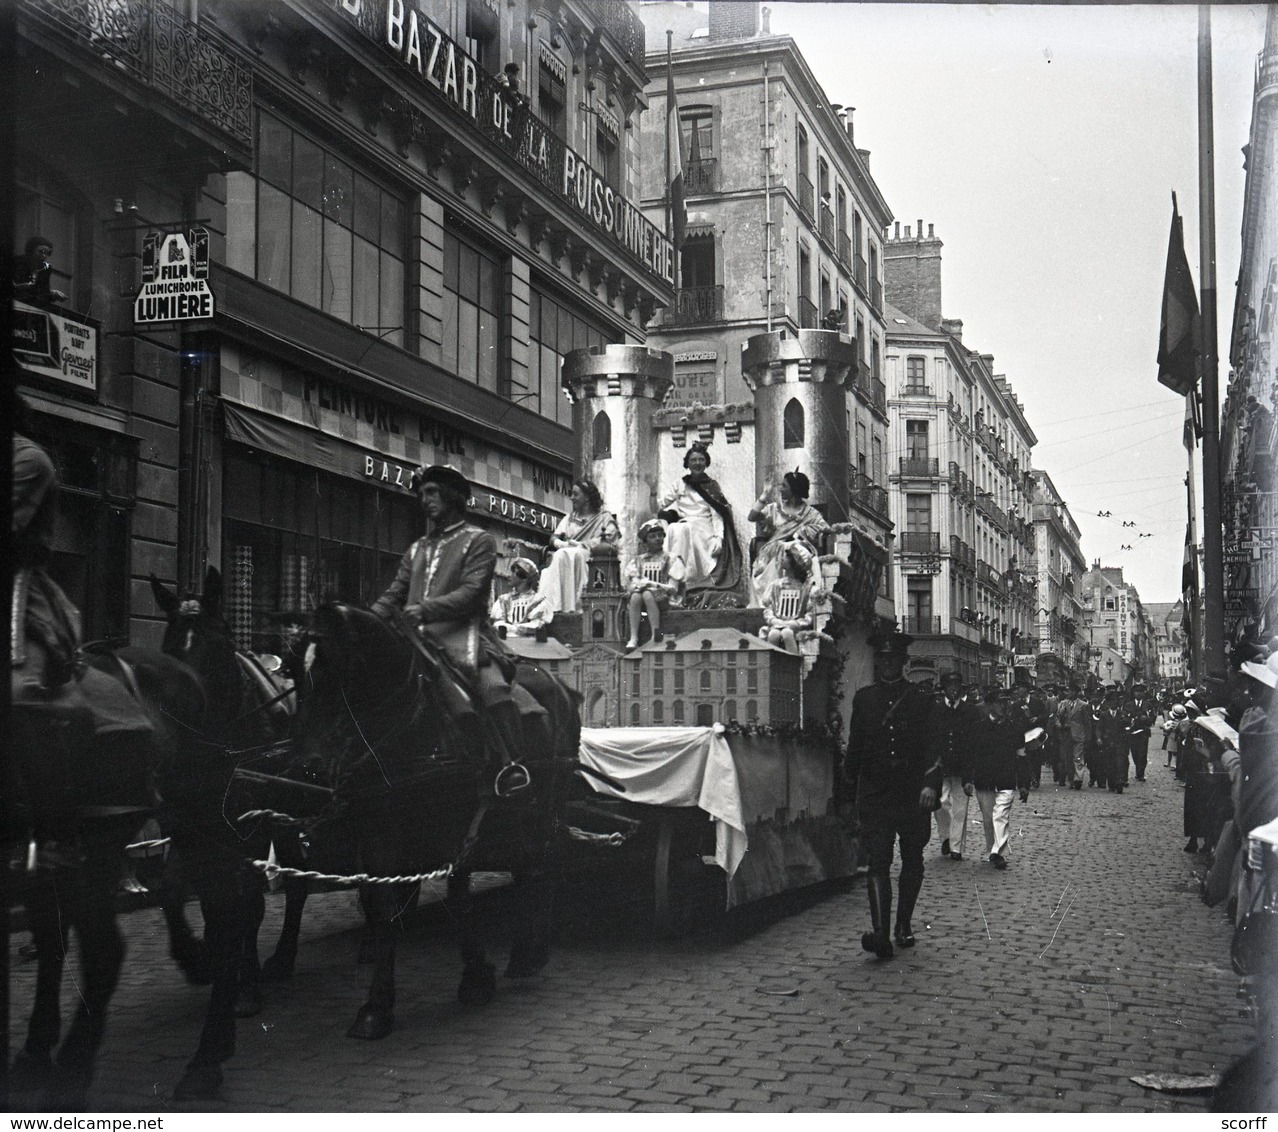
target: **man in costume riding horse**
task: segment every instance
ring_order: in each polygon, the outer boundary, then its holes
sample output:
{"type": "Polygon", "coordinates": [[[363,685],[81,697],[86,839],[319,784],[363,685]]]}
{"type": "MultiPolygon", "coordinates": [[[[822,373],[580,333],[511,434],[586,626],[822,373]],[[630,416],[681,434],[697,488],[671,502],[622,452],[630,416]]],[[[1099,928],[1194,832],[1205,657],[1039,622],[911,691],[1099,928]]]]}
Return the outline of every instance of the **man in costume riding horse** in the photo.
{"type": "Polygon", "coordinates": [[[495,537],[465,520],[472,489],[468,481],[458,470],[442,464],[416,469],[410,480],[427,520],[428,533],[406,549],[392,584],[372,607],[376,614],[391,620],[402,611],[419,631],[441,645],[470,682],[507,762],[517,762],[529,745],[530,733],[537,748],[547,750],[550,738],[545,732],[545,711],[524,688],[514,684],[514,658],[502,645],[489,620],[492,584],[498,556],[495,537]]]}

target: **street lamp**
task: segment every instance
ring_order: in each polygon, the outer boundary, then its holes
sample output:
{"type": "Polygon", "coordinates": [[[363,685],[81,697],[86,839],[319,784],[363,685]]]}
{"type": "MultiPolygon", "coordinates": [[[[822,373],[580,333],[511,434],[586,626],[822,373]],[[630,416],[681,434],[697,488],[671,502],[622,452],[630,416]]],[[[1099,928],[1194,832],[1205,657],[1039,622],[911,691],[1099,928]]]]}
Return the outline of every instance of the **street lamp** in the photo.
{"type": "Polygon", "coordinates": [[[1107,674],[1109,678],[1109,682],[1112,684],[1113,659],[1105,660],[1105,666],[1107,670],[1107,674]]]}

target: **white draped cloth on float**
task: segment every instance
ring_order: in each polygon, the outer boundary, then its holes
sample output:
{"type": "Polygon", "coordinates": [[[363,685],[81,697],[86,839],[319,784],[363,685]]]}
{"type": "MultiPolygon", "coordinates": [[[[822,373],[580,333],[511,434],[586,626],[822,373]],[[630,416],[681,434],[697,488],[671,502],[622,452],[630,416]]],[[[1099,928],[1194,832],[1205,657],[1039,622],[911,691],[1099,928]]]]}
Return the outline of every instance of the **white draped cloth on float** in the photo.
{"type": "Polygon", "coordinates": [[[748,848],[739,781],[732,753],[720,723],[709,727],[582,728],[579,760],[620,783],[626,789],[624,795],[592,777],[586,779],[596,791],[642,804],[698,807],[714,818],[716,833],[716,862],[731,878],[748,848]]]}

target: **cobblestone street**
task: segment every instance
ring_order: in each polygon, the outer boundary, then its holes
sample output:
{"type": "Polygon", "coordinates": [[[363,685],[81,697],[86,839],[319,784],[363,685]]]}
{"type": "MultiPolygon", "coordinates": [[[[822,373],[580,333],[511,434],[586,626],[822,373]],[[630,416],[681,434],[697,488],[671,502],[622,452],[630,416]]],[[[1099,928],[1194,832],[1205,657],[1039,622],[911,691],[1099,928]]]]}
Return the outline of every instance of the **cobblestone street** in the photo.
{"type": "MultiPolygon", "coordinates": [[[[999,873],[980,858],[981,833],[975,804],[963,862],[941,859],[935,838],[927,850],[928,873],[916,920],[917,948],[878,962],[858,948],[867,917],[863,879],[729,919],[728,927],[675,942],[656,940],[640,906],[570,895],[553,961],[543,976],[523,984],[504,980],[489,1008],[463,1008],[454,1001],[459,960],[437,916],[428,916],[402,941],[396,1031],[381,1043],[363,1044],[342,1036],[365,991],[366,970],[355,966],[359,914],[351,894],[332,894],[312,901],[294,982],[272,990],[264,1013],[241,1025],[238,1055],[227,1064],[222,1109],[524,1111],[661,1110],[812,1111],[1202,1111],[1207,1097],[1151,1092],[1128,1079],[1144,1072],[1219,1073],[1249,1045],[1250,1026],[1240,1013],[1228,957],[1230,930],[1222,914],[1200,903],[1195,875],[1206,859],[1182,853],[1180,791],[1154,751],[1147,783],[1133,783],[1122,796],[1045,785],[1015,810],[1008,870],[999,873]]],[[[171,1089],[196,1043],[206,991],[185,985],[165,953],[157,910],[125,917],[130,953],[113,1009],[93,1103],[103,1111],[172,1111],[171,1089]]],[[[16,957],[21,934],[11,940],[15,1045],[23,1038],[35,967],[16,957]]],[[[272,943],[284,902],[271,897],[262,940],[272,943]]],[[[68,979],[65,1003],[69,1010],[76,992],[68,979]]]]}

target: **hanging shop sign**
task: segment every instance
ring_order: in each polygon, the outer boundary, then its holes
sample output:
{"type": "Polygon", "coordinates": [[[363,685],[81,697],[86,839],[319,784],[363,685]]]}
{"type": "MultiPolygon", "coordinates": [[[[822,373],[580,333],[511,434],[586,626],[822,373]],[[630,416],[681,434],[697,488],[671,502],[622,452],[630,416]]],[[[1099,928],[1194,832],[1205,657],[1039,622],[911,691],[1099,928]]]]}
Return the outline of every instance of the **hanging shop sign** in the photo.
{"type": "Polygon", "coordinates": [[[505,82],[488,73],[422,10],[422,0],[327,0],[330,5],[380,47],[392,54],[397,62],[489,142],[497,146],[577,212],[586,223],[665,285],[673,286],[675,258],[672,241],[534,114],[528,101],[513,93],[505,82]]]}
{"type": "Polygon", "coordinates": [[[96,396],[98,391],[98,353],[99,323],[55,308],[40,307],[14,300],[13,306],[12,345],[14,361],[25,376],[71,388],[79,393],[96,396]]]}
{"type": "Polygon", "coordinates": [[[142,285],[134,301],[134,324],[139,325],[173,322],[185,322],[214,318],[216,301],[209,285],[209,234],[205,228],[195,227],[187,233],[148,234],[143,243],[142,285]]]}

